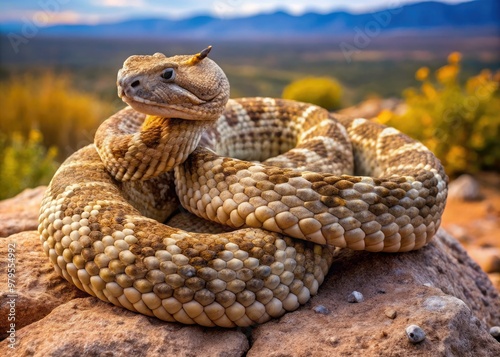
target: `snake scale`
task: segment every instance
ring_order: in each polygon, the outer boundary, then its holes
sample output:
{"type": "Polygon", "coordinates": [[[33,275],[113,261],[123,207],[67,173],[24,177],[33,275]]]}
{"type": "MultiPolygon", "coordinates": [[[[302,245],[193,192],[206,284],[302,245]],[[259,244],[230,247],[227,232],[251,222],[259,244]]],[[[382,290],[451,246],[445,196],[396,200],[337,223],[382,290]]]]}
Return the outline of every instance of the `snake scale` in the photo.
{"type": "Polygon", "coordinates": [[[446,201],[448,180],[438,159],[421,144],[395,130],[364,119],[335,118],[332,113],[313,105],[274,98],[245,98],[229,101],[229,83],[222,69],[207,57],[210,47],[197,54],[168,57],[159,53],[149,56],[130,56],[118,73],[118,94],[129,106],[112,116],[99,127],[94,143],[77,151],[62,164],[49,185],[41,205],[39,231],[43,248],[57,272],[80,289],[100,299],[161,320],[208,326],[246,326],[267,321],[296,309],[316,294],[332,262],[332,246],[377,252],[400,252],[422,248],[437,231],[446,201]],[[163,223],[179,207],[179,201],[186,211],[211,222],[206,229],[185,213],[176,221],[190,224],[163,223]]]}

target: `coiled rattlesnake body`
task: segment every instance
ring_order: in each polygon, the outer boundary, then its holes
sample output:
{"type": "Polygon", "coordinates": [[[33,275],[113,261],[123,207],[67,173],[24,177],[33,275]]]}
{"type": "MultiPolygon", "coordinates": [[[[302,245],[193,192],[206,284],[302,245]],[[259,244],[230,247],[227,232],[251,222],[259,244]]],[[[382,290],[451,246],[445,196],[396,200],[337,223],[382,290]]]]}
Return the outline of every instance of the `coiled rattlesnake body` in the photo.
{"type": "Polygon", "coordinates": [[[246,98],[228,101],[229,84],[222,70],[207,57],[210,48],[192,56],[131,56],[118,74],[119,96],[130,105],[103,123],[96,134],[95,143],[76,152],[58,170],[48,188],[41,207],[39,230],[43,247],[58,273],[84,291],[119,306],[164,320],[209,326],[245,326],[263,322],[297,308],[316,293],[332,261],[331,246],[391,252],[417,249],[425,245],[438,229],[446,200],[447,178],[439,161],[425,147],[393,129],[362,119],[335,119],[327,111],[312,105],[271,98],[246,98]],[[230,232],[195,233],[161,223],[178,207],[177,196],[184,208],[200,217],[234,229],[230,232]]]}

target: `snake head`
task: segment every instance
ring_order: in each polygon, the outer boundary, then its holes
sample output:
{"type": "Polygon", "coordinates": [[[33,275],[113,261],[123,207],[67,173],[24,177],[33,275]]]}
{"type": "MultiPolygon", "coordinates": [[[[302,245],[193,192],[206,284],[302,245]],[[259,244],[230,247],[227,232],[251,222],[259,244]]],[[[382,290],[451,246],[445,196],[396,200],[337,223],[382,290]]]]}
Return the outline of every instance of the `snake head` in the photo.
{"type": "Polygon", "coordinates": [[[135,55],[128,58],[118,72],[117,80],[118,96],[126,103],[136,110],[145,114],[171,118],[178,118],[192,120],[216,120],[224,109],[229,97],[229,83],[226,76],[222,70],[214,61],[207,57],[211,49],[211,46],[194,55],[182,55],[167,57],[161,53],[156,53],[152,55],[135,55]]]}

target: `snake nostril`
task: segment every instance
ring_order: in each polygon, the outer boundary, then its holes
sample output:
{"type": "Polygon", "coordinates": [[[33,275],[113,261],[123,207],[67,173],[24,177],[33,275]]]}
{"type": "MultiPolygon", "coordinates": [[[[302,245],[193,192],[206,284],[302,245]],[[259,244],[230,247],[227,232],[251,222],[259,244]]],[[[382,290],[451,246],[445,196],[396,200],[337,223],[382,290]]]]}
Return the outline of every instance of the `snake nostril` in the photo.
{"type": "Polygon", "coordinates": [[[136,80],[131,83],[131,87],[135,88],[136,87],[140,85],[140,81],[138,80],[136,80]]]}

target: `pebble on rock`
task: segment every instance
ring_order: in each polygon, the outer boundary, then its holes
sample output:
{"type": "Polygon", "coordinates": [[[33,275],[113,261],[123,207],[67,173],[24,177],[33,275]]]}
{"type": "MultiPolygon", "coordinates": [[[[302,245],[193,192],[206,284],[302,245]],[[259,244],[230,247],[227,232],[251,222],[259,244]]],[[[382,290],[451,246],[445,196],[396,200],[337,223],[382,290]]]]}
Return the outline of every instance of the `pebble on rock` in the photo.
{"type": "Polygon", "coordinates": [[[500,326],[494,326],[490,328],[489,332],[493,338],[500,342],[500,326]]]}
{"type": "Polygon", "coordinates": [[[330,314],[330,312],[325,306],[321,305],[318,305],[313,308],[313,312],[321,314],[326,315],[330,314]]]}
{"type": "Polygon", "coordinates": [[[350,303],[358,303],[363,301],[364,299],[363,295],[359,292],[358,291],[354,291],[350,294],[349,295],[347,301],[350,303]]]}
{"type": "Polygon", "coordinates": [[[408,338],[410,342],[414,344],[418,343],[422,341],[426,338],[426,334],[425,333],[419,326],[415,325],[411,325],[406,328],[406,333],[408,338]]]}
{"type": "Polygon", "coordinates": [[[386,308],[384,312],[387,317],[391,319],[395,319],[397,315],[397,311],[391,308],[386,308]]]}

